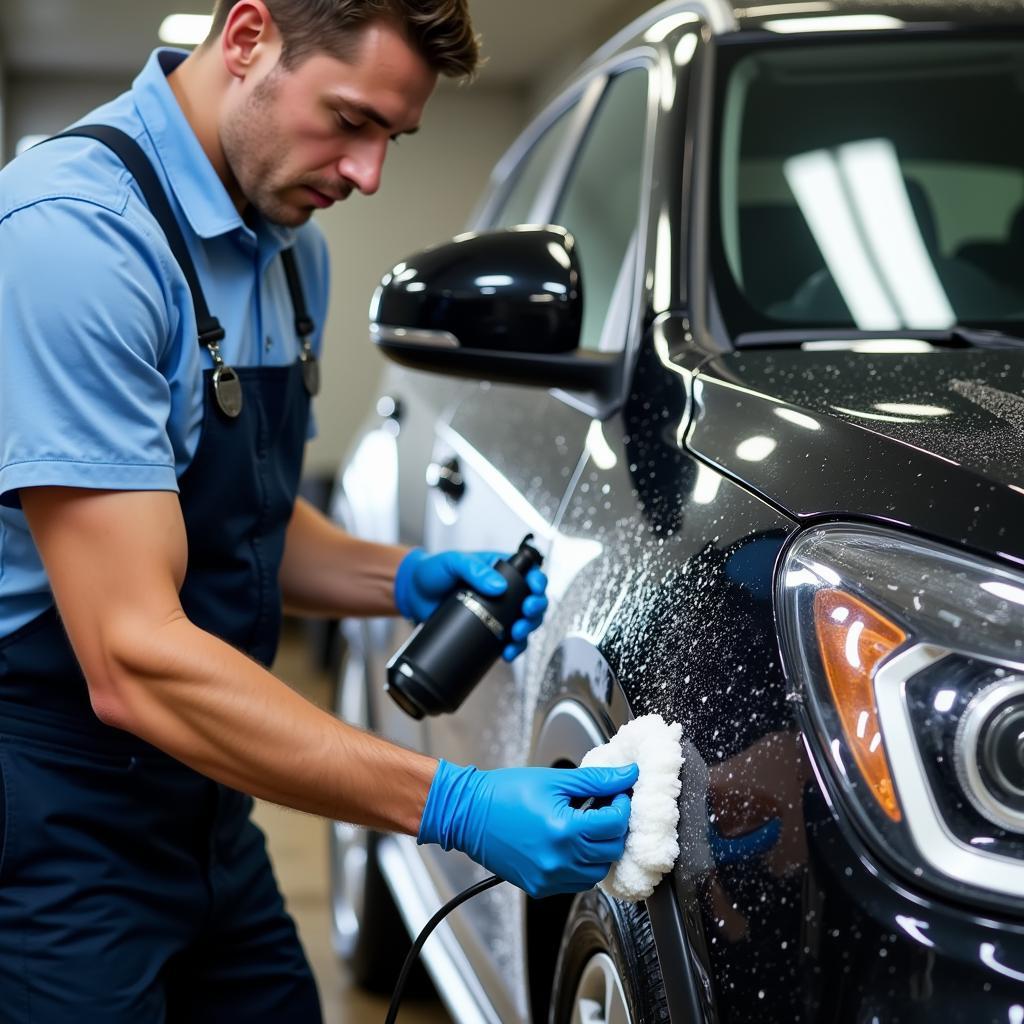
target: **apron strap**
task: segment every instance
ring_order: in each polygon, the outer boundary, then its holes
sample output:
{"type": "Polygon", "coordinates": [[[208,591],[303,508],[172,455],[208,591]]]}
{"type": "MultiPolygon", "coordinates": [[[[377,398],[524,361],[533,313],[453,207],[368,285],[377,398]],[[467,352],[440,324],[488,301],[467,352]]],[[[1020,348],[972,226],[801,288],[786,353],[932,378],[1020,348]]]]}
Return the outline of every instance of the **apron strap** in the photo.
{"type": "Polygon", "coordinates": [[[281,254],[294,314],[296,331],[299,337],[303,339],[315,332],[315,324],[309,315],[295,257],[294,248],[282,250],[281,254]]]}
{"type": "Polygon", "coordinates": [[[179,224],[172,210],[166,194],[149,159],[137,142],[124,132],[111,126],[98,124],[75,127],[52,138],[85,137],[102,143],[114,152],[130,172],[138,185],[152,214],[163,230],[173,254],[186,279],[192,298],[196,315],[199,343],[205,347],[218,342],[226,336],[216,316],[211,315],[192,259],[189,253],[179,224]]]}

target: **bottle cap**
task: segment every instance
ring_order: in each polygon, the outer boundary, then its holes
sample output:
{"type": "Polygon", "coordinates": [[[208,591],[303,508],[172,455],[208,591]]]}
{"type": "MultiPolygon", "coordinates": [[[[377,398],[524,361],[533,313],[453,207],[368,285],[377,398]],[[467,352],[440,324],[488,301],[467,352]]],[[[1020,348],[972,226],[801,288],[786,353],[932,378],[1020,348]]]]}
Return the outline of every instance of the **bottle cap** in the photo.
{"type": "Polygon", "coordinates": [[[528,534],[521,543],[518,550],[511,558],[509,562],[524,578],[532,568],[539,568],[543,563],[543,557],[538,550],[529,543],[533,538],[533,534],[528,534]]]}

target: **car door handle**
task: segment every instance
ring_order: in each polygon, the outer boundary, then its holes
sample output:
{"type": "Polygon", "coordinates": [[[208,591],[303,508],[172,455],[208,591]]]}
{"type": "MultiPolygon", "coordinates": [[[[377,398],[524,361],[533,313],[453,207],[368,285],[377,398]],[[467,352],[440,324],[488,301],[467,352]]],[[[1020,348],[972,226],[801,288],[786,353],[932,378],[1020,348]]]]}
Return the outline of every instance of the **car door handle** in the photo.
{"type": "Polygon", "coordinates": [[[427,481],[428,485],[440,491],[455,503],[463,498],[465,491],[465,482],[461,472],[460,464],[457,458],[453,457],[439,464],[431,463],[427,469],[427,481]]]}

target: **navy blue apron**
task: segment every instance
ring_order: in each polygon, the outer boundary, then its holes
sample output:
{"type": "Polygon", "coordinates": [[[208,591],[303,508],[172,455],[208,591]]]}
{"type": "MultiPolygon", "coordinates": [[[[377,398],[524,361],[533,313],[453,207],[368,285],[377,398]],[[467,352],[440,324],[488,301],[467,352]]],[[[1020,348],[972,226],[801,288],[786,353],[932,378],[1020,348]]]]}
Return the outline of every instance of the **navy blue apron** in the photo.
{"type": "MultiPolygon", "coordinates": [[[[92,712],[86,682],[53,607],[0,642],[0,1021],[4,1024],[149,1024],[153,1022],[319,1022],[320,1010],[315,983],[275,883],[260,830],[249,820],[252,798],[210,780],[128,733],[106,726],[92,712]]],[[[179,483],[189,554],[181,604],[192,622],[269,666],[274,657],[282,618],[278,571],[298,485],[309,414],[309,395],[302,360],[288,366],[237,368],[243,407],[235,417],[223,414],[214,395],[214,370],[204,371],[204,417],[199,447],[179,483]]],[[[142,150],[128,136],[104,125],[69,132],[96,139],[114,150],[132,172],[187,278],[195,305],[201,345],[215,344],[224,334],[209,310],[166,195],[142,150]]],[[[282,253],[300,339],[312,333],[293,253],[282,253]]]]}

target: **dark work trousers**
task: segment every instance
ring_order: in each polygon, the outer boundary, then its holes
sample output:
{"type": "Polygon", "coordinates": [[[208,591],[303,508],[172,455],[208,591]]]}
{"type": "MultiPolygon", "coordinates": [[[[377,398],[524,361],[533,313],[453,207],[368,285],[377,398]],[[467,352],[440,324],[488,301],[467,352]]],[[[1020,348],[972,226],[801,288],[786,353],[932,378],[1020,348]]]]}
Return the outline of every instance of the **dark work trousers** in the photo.
{"type": "MultiPolygon", "coordinates": [[[[315,983],[272,874],[262,834],[250,820],[251,798],[210,780],[132,736],[102,724],[92,712],[85,680],[54,608],[0,641],[0,1018],[1,1024],[242,1024],[316,1024],[321,1018],[315,983]]],[[[205,411],[199,448],[178,485],[190,553],[181,602],[189,620],[269,666],[276,650],[281,618],[278,572],[299,478],[310,408],[301,363],[288,366],[238,368],[244,399],[241,414],[232,420],[217,409],[210,369],[203,376],[205,411]]],[[[310,328],[290,252],[286,257],[297,327],[310,328]]],[[[206,308],[196,283],[192,291],[197,310],[206,308]]]]}

